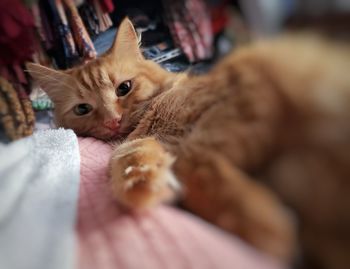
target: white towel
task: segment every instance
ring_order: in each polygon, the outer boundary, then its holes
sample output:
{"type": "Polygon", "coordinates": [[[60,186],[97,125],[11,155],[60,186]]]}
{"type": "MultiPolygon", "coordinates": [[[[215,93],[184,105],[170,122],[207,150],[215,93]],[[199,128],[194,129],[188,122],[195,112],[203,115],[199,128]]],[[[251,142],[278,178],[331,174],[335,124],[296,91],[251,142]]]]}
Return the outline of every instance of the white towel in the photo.
{"type": "Polygon", "coordinates": [[[29,137],[10,144],[0,146],[0,268],[5,269],[71,269],[76,267],[75,259],[74,230],[79,183],[80,165],[80,158],[77,138],[72,130],[52,130],[40,131],[29,137]]]}

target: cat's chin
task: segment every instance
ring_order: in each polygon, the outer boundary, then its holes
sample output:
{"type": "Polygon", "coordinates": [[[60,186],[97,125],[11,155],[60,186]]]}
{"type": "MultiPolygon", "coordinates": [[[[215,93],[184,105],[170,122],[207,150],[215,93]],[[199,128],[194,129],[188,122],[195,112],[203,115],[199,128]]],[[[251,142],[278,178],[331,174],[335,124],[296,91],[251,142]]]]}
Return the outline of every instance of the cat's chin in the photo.
{"type": "Polygon", "coordinates": [[[115,134],[107,135],[99,138],[105,141],[119,140],[121,137],[122,136],[118,133],[113,133],[115,134]]]}
{"type": "Polygon", "coordinates": [[[116,140],[120,139],[121,135],[118,130],[114,131],[103,132],[95,133],[91,133],[83,135],[84,136],[88,136],[93,137],[100,140],[107,141],[116,140]]]}

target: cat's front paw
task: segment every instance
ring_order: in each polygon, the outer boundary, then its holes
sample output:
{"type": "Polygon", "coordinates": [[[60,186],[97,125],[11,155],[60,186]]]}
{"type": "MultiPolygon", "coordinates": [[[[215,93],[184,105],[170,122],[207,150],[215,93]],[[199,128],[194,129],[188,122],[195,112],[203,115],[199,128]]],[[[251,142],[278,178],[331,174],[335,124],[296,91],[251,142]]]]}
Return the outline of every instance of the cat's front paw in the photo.
{"type": "Polygon", "coordinates": [[[143,209],[174,198],[174,190],[179,186],[171,171],[171,166],[174,160],[172,156],[164,150],[162,146],[157,141],[152,138],[145,138],[136,140],[120,145],[115,151],[111,160],[111,180],[113,193],[117,200],[127,207],[135,209],[143,209]]]}

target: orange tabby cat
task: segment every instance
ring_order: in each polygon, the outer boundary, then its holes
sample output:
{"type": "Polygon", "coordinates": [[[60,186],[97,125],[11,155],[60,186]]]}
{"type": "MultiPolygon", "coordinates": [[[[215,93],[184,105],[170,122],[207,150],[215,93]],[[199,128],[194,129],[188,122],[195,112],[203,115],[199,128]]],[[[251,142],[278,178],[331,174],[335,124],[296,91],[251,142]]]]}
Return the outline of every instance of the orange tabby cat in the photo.
{"type": "Polygon", "coordinates": [[[180,180],[183,190],[183,203],[187,208],[206,219],[238,235],[258,248],[288,262],[295,256],[297,242],[301,242],[301,248],[308,262],[324,268],[350,268],[350,187],[350,56],[348,49],[315,39],[303,37],[283,38],[267,42],[261,42],[239,49],[222,61],[206,75],[196,76],[169,73],[154,63],[144,59],[139,49],[137,36],[130,21],[126,18],[120,26],[117,37],[111,49],[101,57],[82,66],[64,71],[56,71],[39,65],[28,64],[29,71],[54,102],[57,125],[76,130],[77,134],[108,140],[126,137],[125,141],[115,149],[111,162],[111,180],[116,199],[130,208],[142,208],[151,206],[169,198],[178,185],[171,171],[180,180]]]}

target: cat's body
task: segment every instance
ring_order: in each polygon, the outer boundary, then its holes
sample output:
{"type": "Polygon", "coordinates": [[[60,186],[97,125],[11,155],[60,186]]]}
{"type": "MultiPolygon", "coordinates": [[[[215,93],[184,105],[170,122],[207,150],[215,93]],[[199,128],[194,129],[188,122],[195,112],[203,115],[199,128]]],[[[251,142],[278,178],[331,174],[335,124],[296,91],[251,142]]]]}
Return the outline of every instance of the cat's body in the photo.
{"type": "MultiPolygon", "coordinates": [[[[301,226],[306,230],[308,244],[319,247],[319,240],[335,248],[337,241],[344,252],[338,249],[336,254],[330,253],[328,247],[317,255],[325,257],[332,255],[347,257],[350,250],[350,243],[344,237],[349,236],[350,218],[350,81],[347,75],[350,65],[343,59],[331,66],[328,60],[320,57],[330,57],[332,52],[311,40],[314,55],[306,55],[312,52],[311,47],[306,46],[307,42],[288,39],[253,47],[232,55],[217,67],[207,76],[181,79],[176,86],[153,99],[135,129],[129,136],[129,140],[147,136],[153,136],[164,144],[168,151],[172,152],[178,159],[174,166],[176,174],[182,174],[182,180],[191,180],[198,164],[205,166],[207,162],[220,162],[220,157],[253,178],[270,186],[288,204],[298,211],[301,226]],[[205,156],[210,154],[221,155],[205,160],[205,156]],[[280,55],[278,50],[281,46],[281,53],[290,53],[280,55]],[[270,51],[274,48],[274,54],[270,51]]],[[[222,197],[220,177],[216,175],[212,179],[218,181],[217,189],[211,182],[209,187],[214,195],[210,198],[203,194],[196,196],[189,193],[186,200],[192,210],[203,215],[210,214],[208,207],[212,209],[212,215],[204,216],[211,220],[218,218],[218,223],[225,203],[229,204],[230,197],[222,197]],[[217,208],[211,203],[211,199],[216,200],[217,208]]],[[[229,222],[220,224],[233,231],[237,229],[244,233],[254,233],[240,216],[241,228],[237,223],[230,226],[229,222]]],[[[266,204],[271,209],[252,230],[257,230],[260,224],[263,228],[267,218],[274,219],[273,206],[266,204]]],[[[257,208],[252,210],[264,210],[264,205],[255,200],[254,193],[244,198],[254,201],[257,208]]],[[[245,192],[233,186],[228,193],[235,204],[235,192],[245,192]]],[[[288,239],[288,226],[281,221],[281,233],[288,239]]],[[[270,248],[264,238],[261,248],[270,248]]],[[[202,188],[205,183],[197,182],[196,188],[202,188]]],[[[285,250],[282,245],[275,249],[282,252],[285,250]]],[[[265,230],[267,237],[274,237],[265,230]]],[[[341,56],[336,53],[331,59],[341,56]]]]}
{"type": "MultiPolygon", "coordinates": [[[[184,205],[197,214],[240,236],[262,250],[288,261],[296,255],[295,247],[299,239],[308,260],[328,268],[348,268],[350,264],[350,185],[350,76],[346,75],[350,68],[350,53],[345,49],[307,38],[284,38],[243,48],[229,56],[206,75],[196,76],[168,73],[156,65],[142,59],[137,48],[136,36],[128,21],[124,21],[115,44],[108,54],[85,67],[68,71],[64,74],[51,73],[44,76],[36,75],[42,67],[30,66],[32,72],[56,103],[56,114],[60,125],[72,128],[81,134],[107,138],[96,126],[83,126],[106,114],[118,117],[117,133],[126,135],[126,141],[115,149],[111,162],[112,188],[118,200],[130,207],[138,208],[147,206],[168,198],[171,192],[169,185],[176,187],[171,169],[182,184],[184,205]],[[74,122],[65,120],[69,110],[48,86],[54,88],[46,76],[61,76],[62,81],[84,85],[91,88],[89,93],[80,93],[83,100],[71,102],[77,104],[98,99],[107,113],[103,114],[99,106],[77,127],[78,117],[74,122]],[[119,85],[125,81],[134,85],[125,95],[112,98],[109,89],[129,89],[119,85]],[[85,79],[101,83],[82,83],[85,70],[90,70],[91,77],[85,79]],[[113,70],[121,76],[113,79],[113,70]],[[129,64],[123,65],[126,56],[129,64]]],[[[116,135],[112,131],[108,137],[116,135]]]]}

